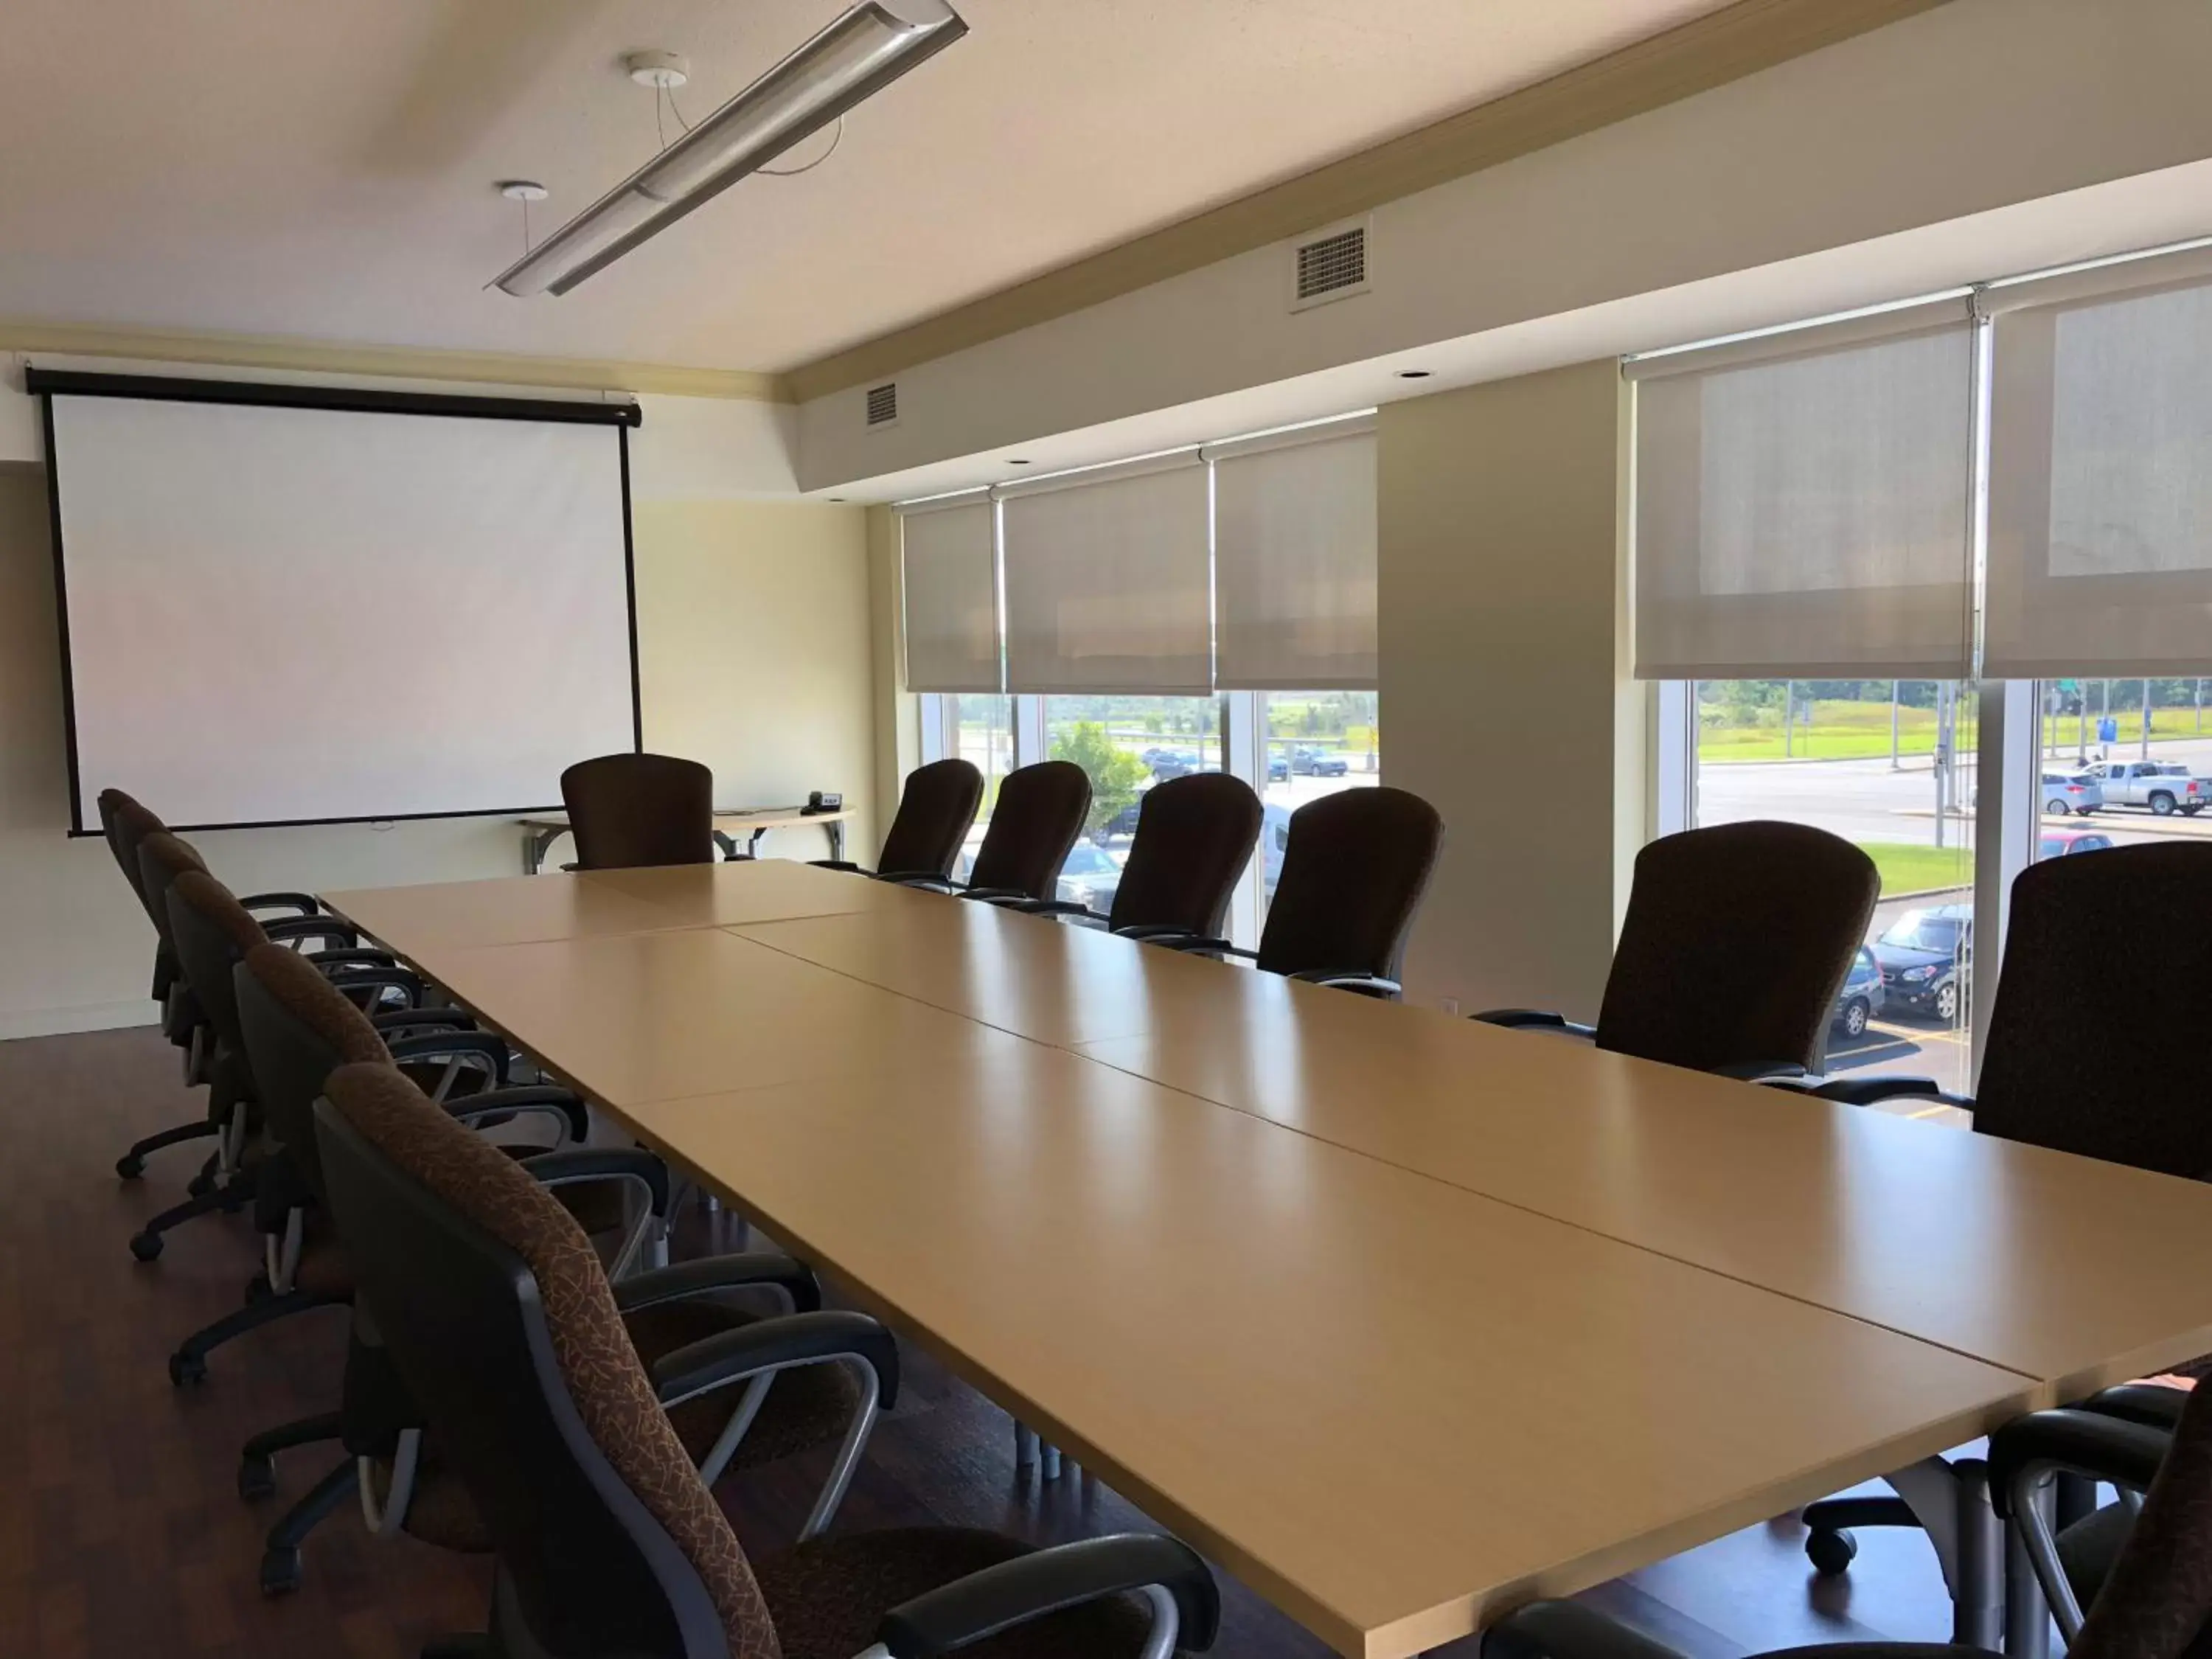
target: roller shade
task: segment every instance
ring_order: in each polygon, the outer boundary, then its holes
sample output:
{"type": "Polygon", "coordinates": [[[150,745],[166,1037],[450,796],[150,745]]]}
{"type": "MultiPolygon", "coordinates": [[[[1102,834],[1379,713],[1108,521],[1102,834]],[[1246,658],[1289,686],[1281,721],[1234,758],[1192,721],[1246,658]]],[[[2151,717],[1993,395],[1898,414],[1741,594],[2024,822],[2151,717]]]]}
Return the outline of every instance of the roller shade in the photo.
{"type": "Polygon", "coordinates": [[[1212,690],[1208,477],[1195,449],[1176,456],[1000,491],[1006,612],[1007,690],[1018,693],[1143,693],[1204,696],[1212,690]]]}
{"type": "Polygon", "coordinates": [[[1000,688],[1000,656],[997,602],[993,503],[981,494],[953,503],[908,509],[901,514],[907,687],[913,691],[996,693],[1000,688]]]}
{"type": "Polygon", "coordinates": [[[1971,314],[1962,299],[1629,365],[1637,389],[1635,546],[1635,673],[1642,678],[1962,678],[1970,672],[1972,643],[1971,465],[1973,346],[1971,314]]]}
{"type": "Polygon", "coordinates": [[[1995,289],[1984,673],[1992,678],[2212,674],[2212,262],[2203,252],[2149,259],[1995,289]]]}
{"type": "Polygon", "coordinates": [[[1376,443],[1371,417],[1206,451],[1214,467],[1217,685],[1224,690],[1367,690],[1377,684],[1376,443]]]}

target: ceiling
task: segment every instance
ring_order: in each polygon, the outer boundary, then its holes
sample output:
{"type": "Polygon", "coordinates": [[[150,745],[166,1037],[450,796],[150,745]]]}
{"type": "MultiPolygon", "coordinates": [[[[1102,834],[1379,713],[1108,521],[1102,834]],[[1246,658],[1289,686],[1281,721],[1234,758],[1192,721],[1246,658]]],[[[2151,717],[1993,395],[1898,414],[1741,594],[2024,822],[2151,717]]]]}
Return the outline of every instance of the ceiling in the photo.
{"type": "Polygon", "coordinates": [[[971,34],[852,114],[838,154],[804,178],[750,179],[566,297],[518,301],[483,286],[522,251],[520,211],[491,188],[502,177],[540,179],[553,192],[532,214],[540,234],[592,200],[653,153],[655,99],[621,73],[623,53],[654,46],[687,53],[694,79],[678,98],[694,122],[837,14],[842,0],[10,0],[0,94],[0,318],[10,322],[179,331],[781,372],[1509,92],[1721,7],[1722,0],[957,0],[971,34]]]}

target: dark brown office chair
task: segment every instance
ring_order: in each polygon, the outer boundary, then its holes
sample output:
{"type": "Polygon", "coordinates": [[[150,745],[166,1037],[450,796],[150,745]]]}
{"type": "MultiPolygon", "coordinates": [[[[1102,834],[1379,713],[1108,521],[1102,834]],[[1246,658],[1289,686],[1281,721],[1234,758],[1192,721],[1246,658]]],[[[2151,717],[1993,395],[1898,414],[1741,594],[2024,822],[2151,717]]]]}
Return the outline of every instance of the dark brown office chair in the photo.
{"type": "Polygon", "coordinates": [[[350,1065],[332,1074],[317,1109],[322,1159],[342,1234],[357,1245],[362,1299],[484,1522],[498,1553],[489,1646],[493,1652],[653,1656],[653,1659],[848,1659],[878,1640],[892,1653],[944,1654],[985,1638],[977,1657],[1084,1659],[1209,1646],[1218,1622],[1217,1594],[1203,1562],[1175,1540],[1152,1536],[1106,1539],[1040,1552],[992,1534],[935,1528],[812,1539],[757,1565],[749,1561],[671,1423],[669,1407],[820,1353],[814,1334],[860,1318],[839,1312],[805,1315],[763,1338],[742,1331],[694,1343],[643,1364],[624,1333],[621,1297],[572,1223],[525,1174],[428,1107],[418,1091],[390,1068],[350,1065]],[[1146,1644],[1170,1620],[1170,1641],[1146,1644]]]}
{"type": "Polygon", "coordinates": [[[1292,814],[1282,864],[1257,952],[1240,951],[1219,939],[1170,942],[1173,948],[1251,960],[1261,970],[1381,998],[1397,997],[1404,948],[1441,847],[1443,825],[1429,803],[1409,792],[1379,787],[1346,789],[1310,802],[1292,814]]]}
{"type": "Polygon", "coordinates": [[[884,876],[884,879],[989,902],[1050,900],[1055,892],[1060,872],[1090,816],[1091,782],[1080,767],[1066,761],[1048,761],[1012,770],[1001,781],[992,817],[964,886],[936,878],[884,876]]]}
{"type": "MultiPolygon", "coordinates": [[[[453,1010],[410,1010],[364,1018],[345,997],[294,953],[272,947],[253,951],[236,971],[240,1020],[265,1096],[268,1122],[295,1162],[310,1248],[352,1292],[351,1255],[331,1223],[312,1108],[337,1065],[392,1063],[455,1124],[477,1126],[534,1115],[550,1124],[555,1141],[580,1142],[586,1127],[582,1102],[567,1091],[533,1085],[432,1097],[470,1041],[497,1042],[453,1010]]],[[[238,1485],[249,1498],[274,1492],[276,1454],[317,1442],[342,1439],[347,1453],[269,1532],[260,1571],[264,1593],[283,1594],[300,1583],[302,1545],[315,1525],[366,1485],[366,1511],[380,1535],[401,1531],[450,1549],[482,1551],[489,1546],[481,1522],[434,1443],[426,1443],[421,1414],[392,1370],[372,1326],[357,1320],[348,1356],[343,1407],[256,1435],[243,1449],[238,1485]]],[[[555,1151],[506,1142],[497,1151],[527,1170],[586,1235],[620,1233],[625,1187],[642,1199],[627,1235],[610,1249],[629,1338],[649,1359],[690,1342],[763,1323],[757,1315],[720,1303],[735,1289],[778,1291],[799,1311],[819,1307],[819,1289],[810,1272],[787,1257],[760,1253],[684,1263],[634,1274],[626,1270],[665,1214],[669,1183],[659,1159],[639,1149],[556,1145],[555,1151]]],[[[678,1408],[678,1436],[709,1480],[851,1437],[863,1442],[874,1410],[848,1367],[824,1364],[793,1371],[757,1401],[737,1402],[750,1419],[733,1432],[731,1401],[708,1400],[678,1408]]]]}
{"type": "Polygon", "coordinates": [[[710,769],[692,760],[643,753],[623,753],[600,757],[572,764],[561,775],[561,787],[578,856],[572,868],[588,870],[711,863],[718,857],[713,830],[713,781],[710,769]]]}
{"type": "MultiPolygon", "coordinates": [[[[2031,866],[2014,881],[2002,959],[1977,1090],[1971,1097],[1944,1091],[1929,1078],[1881,1075],[1845,1078],[1792,1090],[1860,1106],[1908,1097],[1942,1101],[1972,1112],[1972,1131],[2194,1180],[2212,1180],[2212,1118],[2183,1080],[2212,1075],[2212,1019],[2206,1018],[2206,987],[2212,984],[2212,929],[2188,926],[2118,927],[2121,917],[2160,921],[2212,916],[2212,846],[2172,843],[2120,848],[2031,866]]],[[[1850,1528],[1918,1524],[1901,1499],[1887,1496],[1821,1500],[1806,1509],[1808,1555],[1824,1573],[1844,1572],[1856,1552],[1850,1528]]],[[[2164,1406],[2169,1425],[2183,1397],[2172,1389],[2108,1389],[2088,1404],[2139,1418],[2164,1406]]],[[[2212,1372],[2212,1355],[2181,1368],[2189,1372],[2212,1372]]]]}
{"type": "Polygon", "coordinates": [[[1017,906],[1024,911],[1100,925],[1121,936],[1211,939],[1219,936],[1236,883],[1248,866],[1263,823],[1263,804],[1248,784],[1228,773],[1193,773],[1162,781],[1143,794],[1137,824],[1107,915],[1101,917],[1082,906],[1057,901],[1017,906]]]}
{"type": "Polygon", "coordinates": [[[958,758],[947,758],[921,766],[908,776],[875,872],[847,860],[816,860],[817,866],[858,873],[876,873],[887,879],[933,878],[941,881],[948,878],[981,805],[983,786],[982,775],[972,763],[958,758]]]}
{"type": "Polygon", "coordinates": [[[1825,1063],[1826,1037],[1839,992],[1865,937],[1880,891],[1880,873],[1863,851],[1826,831],[1801,824],[1759,821],[1692,830],[1652,842],[1638,854],[1629,904],[1595,1027],[1577,1024],[1557,1013],[1522,1009],[1496,1010],[1473,1016],[1492,1024],[1565,1032],[1592,1040],[1598,1048],[1686,1067],[1748,1079],[1820,1072],[1825,1063]]]}
{"type": "MultiPolygon", "coordinates": [[[[2212,1659],[2212,1389],[2188,1394],[2170,1390],[2180,1406],[2171,1439],[2091,1413],[2063,1410],[2033,1413],[2006,1425],[1991,1437],[1989,1462],[1993,1494],[2020,1536],[2058,1614],[2069,1659],[2212,1659]],[[2109,1481],[2143,1495],[2140,1513],[2093,1584],[2069,1577],[2036,1507],[2023,1501],[2044,1482],[2059,1474],[2109,1481]],[[2069,1615],[2077,1599],[2087,1601],[2087,1619],[2069,1615]]],[[[1681,1659],[1676,1650],[1583,1603],[1551,1601],[1525,1605],[1492,1626],[1482,1639],[1483,1659],[1681,1659]]],[[[1850,1641],[1790,1650],[1796,1659],[1964,1659],[1986,1650],[1960,1644],[1850,1641]]]]}

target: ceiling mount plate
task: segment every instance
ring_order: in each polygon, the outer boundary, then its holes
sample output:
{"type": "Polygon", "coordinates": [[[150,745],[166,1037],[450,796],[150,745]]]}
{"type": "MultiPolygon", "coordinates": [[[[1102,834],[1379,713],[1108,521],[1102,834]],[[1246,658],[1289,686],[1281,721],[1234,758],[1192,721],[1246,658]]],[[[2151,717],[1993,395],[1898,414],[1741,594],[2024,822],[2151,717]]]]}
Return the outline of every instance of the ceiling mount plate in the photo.
{"type": "Polygon", "coordinates": [[[656,50],[630,53],[623,59],[623,66],[630,79],[641,85],[668,90],[682,88],[690,80],[688,60],[679,53],[656,50]]]}

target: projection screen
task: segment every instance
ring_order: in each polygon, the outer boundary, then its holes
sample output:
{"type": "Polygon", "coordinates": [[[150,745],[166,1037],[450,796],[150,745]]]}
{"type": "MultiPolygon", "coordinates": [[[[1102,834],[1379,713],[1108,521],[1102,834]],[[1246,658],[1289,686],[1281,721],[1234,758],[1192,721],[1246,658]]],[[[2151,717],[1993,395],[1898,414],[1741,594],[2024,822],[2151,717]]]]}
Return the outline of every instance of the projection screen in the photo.
{"type": "Polygon", "coordinates": [[[558,774],[574,760],[640,747],[628,495],[626,404],[368,393],[139,380],[46,372],[31,381],[45,398],[76,831],[97,830],[99,791],[122,787],[178,828],[381,820],[534,811],[559,805],[558,774]]]}

